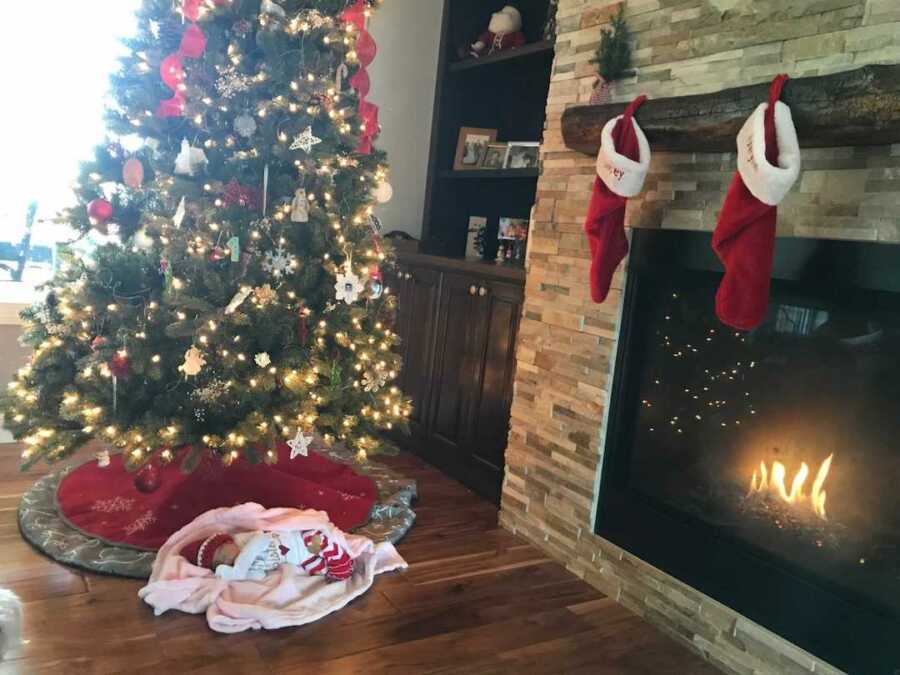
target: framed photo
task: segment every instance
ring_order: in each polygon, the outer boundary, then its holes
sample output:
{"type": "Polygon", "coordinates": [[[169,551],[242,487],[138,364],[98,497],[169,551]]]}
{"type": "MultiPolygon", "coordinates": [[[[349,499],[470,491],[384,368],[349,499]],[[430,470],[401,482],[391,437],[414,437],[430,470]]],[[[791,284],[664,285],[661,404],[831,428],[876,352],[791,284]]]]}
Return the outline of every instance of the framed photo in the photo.
{"type": "Polygon", "coordinates": [[[487,170],[498,170],[504,168],[508,146],[506,143],[490,143],[487,148],[482,164],[480,168],[487,170]]]}
{"type": "Polygon", "coordinates": [[[516,169],[537,168],[539,165],[539,156],[540,142],[509,142],[504,168],[511,169],[516,169]]]}
{"type": "Polygon", "coordinates": [[[489,145],[495,141],[498,133],[496,129],[487,129],[464,127],[460,129],[453,170],[468,170],[480,168],[484,160],[489,145]]]}
{"type": "Polygon", "coordinates": [[[483,255],[484,232],[487,227],[487,217],[474,216],[469,218],[468,225],[466,252],[466,259],[481,259],[483,255]]]}
{"type": "Polygon", "coordinates": [[[529,219],[501,217],[499,223],[498,238],[499,242],[496,263],[505,263],[520,264],[524,260],[528,235],[529,219]]]}
{"type": "Polygon", "coordinates": [[[517,218],[501,217],[499,221],[498,239],[503,240],[508,240],[519,241],[527,239],[529,224],[528,219],[517,218]]]}

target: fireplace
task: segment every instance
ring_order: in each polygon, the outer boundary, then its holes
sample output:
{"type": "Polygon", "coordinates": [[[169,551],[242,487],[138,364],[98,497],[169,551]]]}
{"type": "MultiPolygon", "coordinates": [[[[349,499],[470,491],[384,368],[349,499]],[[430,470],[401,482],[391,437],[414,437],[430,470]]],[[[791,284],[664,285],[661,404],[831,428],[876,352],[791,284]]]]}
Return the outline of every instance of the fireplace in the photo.
{"type": "Polygon", "coordinates": [[[722,275],[706,234],[659,230],[636,230],[634,237],[611,404],[596,524],[598,534],[844,670],[870,675],[900,671],[900,245],[789,239],[778,242],[769,318],[753,333],[738,333],[717,322],[713,298],[722,275]]]}

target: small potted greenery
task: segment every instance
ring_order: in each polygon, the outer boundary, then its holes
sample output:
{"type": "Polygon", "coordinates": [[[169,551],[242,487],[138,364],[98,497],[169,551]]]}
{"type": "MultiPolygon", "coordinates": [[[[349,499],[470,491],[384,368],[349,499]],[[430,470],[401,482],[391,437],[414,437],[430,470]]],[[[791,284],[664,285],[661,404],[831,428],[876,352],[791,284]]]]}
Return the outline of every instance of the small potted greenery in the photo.
{"type": "Polygon", "coordinates": [[[601,105],[609,102],[611,96],[610,91],[610,84],[621,78],[632,66],[632,56],[630,40],[631,36],[624,15],[624,7],[620,6],[618,13],[613,17],[609,26],[601,31],[601,41],[591,62],[597,66],[598,75],[590,101],[591,105],[601,105]]]}

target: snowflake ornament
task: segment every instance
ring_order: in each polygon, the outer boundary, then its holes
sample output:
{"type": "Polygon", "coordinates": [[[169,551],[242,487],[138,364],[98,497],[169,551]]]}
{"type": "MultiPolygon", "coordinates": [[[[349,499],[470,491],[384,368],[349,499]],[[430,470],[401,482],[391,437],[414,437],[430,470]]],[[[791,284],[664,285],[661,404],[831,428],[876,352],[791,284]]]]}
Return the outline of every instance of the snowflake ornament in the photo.
{"type": "Polygon", "coordinates": [[[309,457],[309,448],[315,438],[311,435],[306,435],[302,429],[297,431],[297,433],[294,439],[287,442],[287,445],[290,447],[291,451],[290,459],[292,460],[301,455],[305,457],[309,457]]]}
{"type": "Polygon", "coordinates": [[[270,355],[266,352],[262,352],[255,356],[255,362],[260,368],[264,368],[268,367],[272,363],[270,355]]]}
{"type": "Polygon", "coordinates": [[[217,81],[216,86],[218,91],[223,98],[229,99],[240,93],[247,92],[255,79],[242,73],[234,66],[228,66],[220,71],[220,76],[217,81]]]}
{"type": "Polygon", "coordinates": [[[271,231],[272,227],[272,223],[271,218],[265,217],[250,222],[249,225],[250,227],[259,231],[267,234],[271,231]]]}
{"type": "Polygon", "coordinates": [[[41,324],[45,324],[49,323],[53,320],[52,313],[50,309],[47,305],[41,305],[35,313],[36,318],[38,319],[41,324]]]}
{"type": "Polygon", "coordinates": [[[265,255],[265,261],[261,264],[265,271],[278,279],[293,274],[296,263],[296,257],[280,246],[276,251],[268,251],[265,255]]]}
{"type": "Polygon", "coordinates": [[[387,384],[388,380],[388,374],[382,371],[367,371],[364,376],[362,383],[364,391],[371,393],[377,392],[387,384]]]}
{"type": "Polygon", "coordinates": [[[196,390],[191,393],[191,398],[202,403],[207,406],[214,406],[221,403],[224,398],[228,396],[229,392],[229,384],[225,381],[220,379],[216,379],[211,381],[203,387],[196,390]]]}
{"type": "Polygon", "coordinates": [[[296,137],[289,150],[302,150],[306,153],[309,154],[314,146],[319,144],[323,141],[312,133],[312,127],[308,126],[301,134],[296,137]]]}
{"type": "Polygon", "coordinates": [[[313,9],[297,17],[300,19],[307,22],[312,29],[318,29],[333,23],[333,19],[324,15],[318,10],[313,9]]]}
{"type": "Polygon", "coordinates": [[[348,305],[352,305],[358,301],[361,294],[366,288],[360,278],[354,273],[349,263],[345,267],[343,273],[338,273],[335,285],[336,297],[337,301],[342,302],[348,305]]]}
{"type": "Polygon", "coordinates": [[[254,118],[248,114],[243,114],[234,119],[234,131],[244,138],[251,138],[256,132],[258,127],[254,118]]]}
{"type": "Polygon", "coordinates": [[[277,292],[272,288],[270,284],[265,284],[264,286],[256,288],[253,292],[258,303],[262,308],[277,301],[277,292]]]}

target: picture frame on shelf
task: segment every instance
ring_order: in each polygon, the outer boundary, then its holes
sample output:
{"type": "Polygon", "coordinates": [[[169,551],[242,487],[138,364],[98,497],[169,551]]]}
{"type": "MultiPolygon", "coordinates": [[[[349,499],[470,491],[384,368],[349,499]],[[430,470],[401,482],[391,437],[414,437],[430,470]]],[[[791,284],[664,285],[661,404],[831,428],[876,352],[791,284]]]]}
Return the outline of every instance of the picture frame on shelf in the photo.
{"type": "Polygon", "coordinates": [[[499,220],[498,239],[503,240],[523,240],[527,238],[529,224],[529,220],[524,218],[501,217],[499,220]]]}
{"type": "Polygon", "coordinates": [[[530,221],[526,218],[501,217],[499,221],[498,236],[499,244],[496,263],[508,263],[521,264],[524,259],[530,221]]]}
{"type": "Polygon", "coordinates": [[[507,143],[490,143],[488,145],[480,168],[486,170],[500,170],[504,169],[508,147],[507,143]]]}
{"type": "Polygon", "coordinates": [[[499,132],[495,129],[490,129],[467,127],[462,127],[459,132],[458,140],[453,169],[458,171],[479,169],[485,157],[489,144],[494,143],[499,132]]]}
{"type": "Polygon", "coordinates": [[[526,169],[539,167],[539,158],[540,142],[510,142],[508,145],[507,153],[504,165],[505,169],[526,169]]]}
{"type": "Polygon", "coordinates": [[[468,227],[465,257],[470,260],[481,260],[484,256],[484,238],[488,220],[487,217],[477,216],[471,216],[468,221],[468,227]]]}

